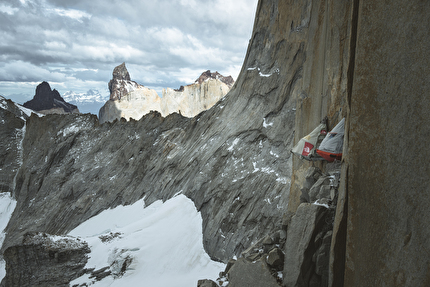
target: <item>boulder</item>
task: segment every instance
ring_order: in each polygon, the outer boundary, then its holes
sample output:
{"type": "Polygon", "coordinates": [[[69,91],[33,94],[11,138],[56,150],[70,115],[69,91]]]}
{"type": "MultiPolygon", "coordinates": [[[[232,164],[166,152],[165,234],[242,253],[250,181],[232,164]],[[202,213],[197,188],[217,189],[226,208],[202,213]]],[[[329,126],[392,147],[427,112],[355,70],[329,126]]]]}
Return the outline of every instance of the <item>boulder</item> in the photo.
{"type": "Polygon", "coordinates": [[[262,259],[252,262],[247,260],[243,258],[239,258],[234,265],[233,265],[228,273],[229,287],[278,287],[280,286],[272,275],[266,263],[262,259]]]}
{"type": "Polygon", "coordinates": [[[271,267],[279,271],[283,270],[284,262],[284,254],[281,249],[277,248],[273,248],[269,253],[266,260],[267,260],[267,264],[271,267]]]}
{"type": "Polygon", "coordinates": [[[322,172],[320,168],[315,166],[310,166],[306,172],[305,177],[305,183],[303,187],[309,189],[313,186],[322,175],[322,172]]]}
{"type": "Polygon", "coordinates": [[[20,286],[24,287],[29,286],[69,286],[69,282],[84,273],[84,268],[88,259],[87,255],[90,251],[87,243],[79,239],[67,236],[62,237],[49,235],[44,233],[30,233],[25,235],[22,244],[9,247],[4,253],[4,259],[6,263],[6,275],[1,282],[1,286],[20,286]]]}

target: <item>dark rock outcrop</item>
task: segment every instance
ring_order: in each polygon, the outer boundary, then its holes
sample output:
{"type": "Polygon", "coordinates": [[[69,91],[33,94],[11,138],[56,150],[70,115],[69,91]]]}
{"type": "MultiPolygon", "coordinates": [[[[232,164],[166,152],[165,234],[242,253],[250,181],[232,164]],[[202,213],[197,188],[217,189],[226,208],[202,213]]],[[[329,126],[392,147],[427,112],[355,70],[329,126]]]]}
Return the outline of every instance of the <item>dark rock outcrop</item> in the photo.
{"type": "Polygon", "coordinates": [[[77,106],[68,103],[64,100],[56,89],[52,90],[48,82],[43,82],[37,86],[35,95],[33,99],[27,102],[22,106],[44,114],[57,113],[61,114],[68,113],[79,113],[77,106]]]}
{"type": "Polygon", "coordinates": [[[69,286],[69,282],[83,274],[83,269],[88,259],[87,255],[90,251],[87,243],[79,239],[68,237],[57,237],[42,233],[25,234],[22,244],[13,246],[5,250],[4,257],[6,264],[6,277],[1,281],[1,286],[19,286],[23,287],[38,286],[69,286]]]}
{"type": "Polygon", "coordinates": [[[108,86],[110,93],[110,100],[114,101],[119,100],[124,96],[141,86],[137,83],[131,80],[128,70],[127,70],[124,62],[118,66],[114,68],[111,81],[110,79],[108,86]]]}

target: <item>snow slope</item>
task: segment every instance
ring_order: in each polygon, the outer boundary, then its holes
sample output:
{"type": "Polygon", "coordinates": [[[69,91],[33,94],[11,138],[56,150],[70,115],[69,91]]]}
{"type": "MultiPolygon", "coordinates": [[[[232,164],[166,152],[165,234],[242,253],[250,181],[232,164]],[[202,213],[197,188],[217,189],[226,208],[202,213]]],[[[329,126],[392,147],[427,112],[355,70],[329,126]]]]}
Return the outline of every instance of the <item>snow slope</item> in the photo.
{"type": "MultiPolygon", "coordinates": [[[[16,205],[16,200],[15,200],[11,197],[9,193],[3,192],[4,193],[0,193],[0,246],[2,245],[5,237],[4,230],[5,229],[14,210],[16,205]]],[[[5,268],[5,261],[2,259],[0,259],[0,281],[3,279],[6,273],[5,268]]]]}
{"type": "Polygon", "coordinates": [[[182,287],[196,286],[199,279],[216,279],[220,271],[224,270],[225,264],[212,261],[203,249],[202,234],[202,219],[193,202],[183,195],[179,195],[163,203],[158,201],[145,208],[143,199],[129,206],[122,206],[104,211],[98,215],[85,222],[69,233],[69,235],[81,237],[88,242],[91,249],[90,258],[86,267],[98,269],[109,266],[113,274],[98,282],[85,275],[71,282],[71,286],[86,283],[92,286],[151,286],[164,287],[173,286],[182,287]],[[120,271],[123,261],[133,258],[124,275],[120,271]],[[108,238],[111,234],[116,234],[112,239],[102,242],[101,238],[108,238]]]}

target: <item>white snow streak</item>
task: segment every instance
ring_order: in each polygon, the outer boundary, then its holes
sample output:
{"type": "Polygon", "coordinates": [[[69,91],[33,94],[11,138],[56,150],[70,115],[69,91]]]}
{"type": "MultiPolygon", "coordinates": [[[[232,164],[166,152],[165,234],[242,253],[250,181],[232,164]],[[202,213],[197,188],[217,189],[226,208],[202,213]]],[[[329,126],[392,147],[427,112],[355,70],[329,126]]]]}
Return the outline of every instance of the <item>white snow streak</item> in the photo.
{"type": "Polygon", "coordinates": [[[236,138],[233,142],[231,146],[227,149],[229,152],[232,152],[235,146],[239,142],[239,138],[236,138]]]}
{"type": "Polygon", "coordinates": [[[266,122],[266,118],[263,118],[263,127],[266,128],[273,126],[274,123],[273,122],[269,123],[266,122]]]}
{"type": "Polygon", "coordinates": [[[312,204],[316,205],[321,206],[328,208],[330,207],[326,204],[320,203],[317,201],[316,201],[312,204]]]}
{"type": "Polygon", "coordinates": [[[276,68],[273,73],[270,73],[266,74],[262,73],[259,67],[253,67],[246,69],[249,71],[257,70],[259,72],[259,76],[262,77],[269,77],[273,75],[274,73],[279,74],[280,71],[279,68],[276,68]]]}

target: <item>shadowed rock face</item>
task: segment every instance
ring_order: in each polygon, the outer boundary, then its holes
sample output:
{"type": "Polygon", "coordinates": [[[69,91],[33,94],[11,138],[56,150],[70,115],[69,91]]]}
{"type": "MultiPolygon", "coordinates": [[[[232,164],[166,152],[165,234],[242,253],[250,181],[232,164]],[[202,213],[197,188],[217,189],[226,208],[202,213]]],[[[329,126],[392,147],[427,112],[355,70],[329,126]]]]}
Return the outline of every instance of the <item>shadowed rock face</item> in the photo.
{"type": "Polygon", "coordinates": [[[80,113],[76,106],[69,103],[65,102],[57,90],[51,90],[50,86],[47,82],[43,82],[36,87],[36,93],[33,99],[23,104],[24,108],[25,107],[41,113],[47,114],[52,113],[80,113]]]}
{"type": "Polygon", "coordinates": [[[429,151],[428,144],[430,136],[430,98],[428,94],[430,87],[430,60],[427,50],[422,47],[430,47],[430,1],[392,1],[387,5],[381,1],[360,1],[357,11],[357,41],[354,76],[350,105],[348,148],[348,175],[347,182],[348,205],[345,286],[430,286],[430,265],[429,261],[430,247],[430,199],[429,194],[430,178],[429,151]]]}

